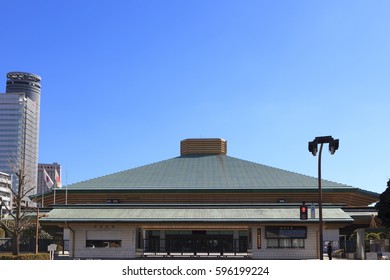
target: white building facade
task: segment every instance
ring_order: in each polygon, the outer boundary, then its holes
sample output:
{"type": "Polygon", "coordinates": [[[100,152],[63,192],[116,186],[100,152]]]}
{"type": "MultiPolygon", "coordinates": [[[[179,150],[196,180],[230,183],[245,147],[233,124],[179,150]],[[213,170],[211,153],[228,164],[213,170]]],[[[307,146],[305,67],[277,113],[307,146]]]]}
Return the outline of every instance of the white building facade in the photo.
{"type": "Polygon", "coordinates": [[[8,209],[12,209],[12,194],[11,190],[12,180],[12,176],[8,174],[1,172],[0,173],[0,193],[1,209],[1,213],[4,214],[8,209]]]}
{"type": "MultiPolygon", "coordinates": [[[[73,259],[126,259],[152,257],[198,257],[207,258],[214,257],[264,259],[319,259],[318,226],[318,219],[300,220],[298,206],[259,206],[255,207],[229,206],[210,207],[205,205],[196,207],[152,206],[126,206],[118,204],[109,206],[85,205],[81,206],[63,205],[54,208],[47,217],[41,219],[41,223],[54,223],[65,229],[67,249],[73,259]]],[[[328,229],[338,233],[340,227],[353,222],[352,218],[339,208],[324,209],[324,218],[328,229]]]]}

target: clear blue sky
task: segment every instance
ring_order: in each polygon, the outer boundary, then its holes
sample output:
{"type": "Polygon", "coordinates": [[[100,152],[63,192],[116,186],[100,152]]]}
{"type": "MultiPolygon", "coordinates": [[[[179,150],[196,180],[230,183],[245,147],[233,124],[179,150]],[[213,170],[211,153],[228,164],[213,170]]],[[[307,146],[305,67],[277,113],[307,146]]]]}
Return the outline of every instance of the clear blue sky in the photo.
{"type": "Polygon", "coordinates": [[[261,1],[143,0],[79,1],[23,0],[19,1],[0,1],[1,42],[0,49],[0,92],[5,92],[6,73],[12,71],[31,72],[42,76],[40,144],[39,161],[43,163],[59,162],[62,166],[64,184],[69,184],[179,156],[179,142],[184,139],[198,137],[218,137],[228,140],[228,155],[239,158],[317,177],[317,159],[308,152],[306,144],[317,136],[330,135],[340,139],[340,147],[335,155],[323,154],[323,178],[380,193],[384,191],[390,175],[390,1],[261,1]]]}

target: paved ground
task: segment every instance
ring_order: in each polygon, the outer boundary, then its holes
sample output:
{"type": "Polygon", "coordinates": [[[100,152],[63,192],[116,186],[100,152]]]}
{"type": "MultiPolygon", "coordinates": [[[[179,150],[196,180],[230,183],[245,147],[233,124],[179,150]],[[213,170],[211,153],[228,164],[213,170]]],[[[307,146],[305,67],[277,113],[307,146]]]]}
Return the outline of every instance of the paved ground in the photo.
{"type": "MultiPolygon", "coordinates": [[[[69,252],[63,252],[65,253],[60,252],[59,254],[56,254],[54,259],[57,260],[71,260],[73,259],[69,257],[69,252]]],[[[332,260],[336,260],[334,261],[341,260],[348,260],[344,258],[337,258],[333,257],[332,260]]],[[[324,261],[329,261],[327,254],[324,254],[324,261]]],[[[191,257],[193,258],[185,258],[190,260],[199,259],[207,259],[205,258],[195,258],[191,257]]],[[[223,260],[228,258],[216,258],[214,259],[223,260]]],[[[172,258],[159,258],[162,259],[174,259],[172,258]]],[[[159,259],[156,257],[154,258],[150,258],[151,259],[159,259]]],[[[179,258],[182,259],[186,259],[184,258],[179,258]]],[[[149,259],[149,258],[145,258],[145,259],[149,259]]],[[[209,259],[211,259],[210,257],[209,259]]]]}

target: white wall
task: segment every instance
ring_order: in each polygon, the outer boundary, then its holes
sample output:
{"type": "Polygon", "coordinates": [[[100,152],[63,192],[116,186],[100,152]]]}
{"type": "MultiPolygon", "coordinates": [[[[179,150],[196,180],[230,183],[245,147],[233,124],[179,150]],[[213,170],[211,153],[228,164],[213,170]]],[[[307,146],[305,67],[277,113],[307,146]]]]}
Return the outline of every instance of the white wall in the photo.
{"type": "MultiPolygon", "coordinates": [[[[84,225],[76,226],[74,225],[69,227],[74,231],[74,253],[70,252],[70,256],[74,258],[87,259],[100,259],[104,258],[115,259],[128,259],[135,258],[136,232],[135,228],[130,226],[112,225],[108,226],[104,225],[98,225],[96,226],[92,225],[88,226],[84,225]],[[122,242],[121,247],[115,248],[111,247],[109,248],[96,248],[86,247],[87,234],[92,235],[96,238],[109,239],[120,239],[122,242]]],[[[71,241],[70,250],[72,250],[73,235],[71,231],[71,241]]]]}
{"type": "Polygon", "coordinates": [[[339,237],[340,239],[339,229],[324,229],[323,238],[325,245],[323,246],[326,246],[329,241],[331,241],[333,249],[335,250],[339,249],[339,237]]]}
{"type": "MultiPolygon", "coordinates": [[[[277,260],[288,259],[317,259],[317,243],[318,245],[317,237],[318,227],[315,225],[307,225],[307,239],[305,239],[305,248],[267,248],[267,240],[265,237],[265,229],[266,225],[259,225],[259,227],[253,227],[252,230],[252,250],[254,259],[273,259],[277,260]],[[259,228],[261,229],[261,248],[257,250],[257,230],[259,228]]],[[[269,226],[274,226],[273,224],[269,226]]]]}

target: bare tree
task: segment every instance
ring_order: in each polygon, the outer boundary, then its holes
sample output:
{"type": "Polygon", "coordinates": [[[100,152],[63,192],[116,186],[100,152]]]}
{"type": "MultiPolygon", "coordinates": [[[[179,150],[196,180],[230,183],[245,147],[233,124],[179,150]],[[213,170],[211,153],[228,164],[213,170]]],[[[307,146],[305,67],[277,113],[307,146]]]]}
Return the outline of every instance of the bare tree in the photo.
{"type": "Polygon", "coordinates": [[[20,242],[23,231],[29,228],[35,221],[34,215],[32,215],[32,208],[29,208],[29,195],[33,194],[34,185],[32,173],[32,169],[27,167],[26,166],[24,158],[17,160],[16,163],[10,163],[10,165],[16,178],[16,186],[12,188],[12,183],[9,187],[11,191],[12,197],[10,205],[7,205],[1,201],[1,206],[6,209],[7,215],[0,220],[0,225],[13,239],[13,255],[19,255],[20,251],[20,242]]]}

